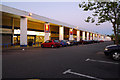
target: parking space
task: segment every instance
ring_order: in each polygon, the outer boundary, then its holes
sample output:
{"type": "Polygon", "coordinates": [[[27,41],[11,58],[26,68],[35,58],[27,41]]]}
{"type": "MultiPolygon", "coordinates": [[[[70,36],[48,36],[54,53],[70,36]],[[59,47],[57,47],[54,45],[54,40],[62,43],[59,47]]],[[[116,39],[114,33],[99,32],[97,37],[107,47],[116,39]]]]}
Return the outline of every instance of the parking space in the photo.
{"type": "Polygon", "coordinates": [[[107,45],[112,44],[112,42],[105,42],[103,43],[83,45],[70,46],[57,48],[33,48],[27,49],[13,50],[3,51],[3,78],[34,78],[32,77],[41,78],[84,78],[89,80],[90,79],[95,79],[100,80],[108,78],[118,79],[120,75],[119,76],[120,69],[119,71],[120,63],[119,61],[115,61],[107,57],[103,54],[104,47],[107,45]]]}
{"type": "Polygon", "coordinates": [[[90,80],[107,80],[105,79],[119,80],[120,78],[120,62],[112,61],[113,62],[100,60],[89,59],[89,58],[84,61],[81,61],[80,59],[79,64],[78,66],[78,64],[73,66],[70,68],[70,67],[63,72],[62,74],[68,77],[77,78],[81,78],[82,80],[82,78],[90,80]]]}
{"type": "Polygon", "coordinates": [[[69,69],[64,72],[62,73],[65,74],[70,74],[75,75],[86,78],[91,79],[100,80],[104,80],[102,79],[91,76],[79,73],[75,72],[72,72],[71,69],[69,69]]]}

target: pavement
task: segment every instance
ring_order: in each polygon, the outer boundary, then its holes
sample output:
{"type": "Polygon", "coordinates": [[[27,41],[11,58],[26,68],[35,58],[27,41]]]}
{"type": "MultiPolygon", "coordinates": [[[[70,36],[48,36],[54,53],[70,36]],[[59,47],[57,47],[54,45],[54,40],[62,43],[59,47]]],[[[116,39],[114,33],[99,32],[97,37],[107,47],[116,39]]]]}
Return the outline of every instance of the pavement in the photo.
{"type": "Polygon", "coordinates": [[[53,80],[57,78],[61,79],[62,77],[62,80],[65,79],[69,79],[74,80],[74,78],[77,79],[86,79],[91,80],[89,79],[99,80],[110,79],[115,80],[120,79],[120,63],[119,61],[115,61],[105,56],[103,52],[105,47],[106,46],[114,43],[112,42],[106,42],[102,43],[97,43],[85,45],[70,46],[66,47],[56,48],[42,48],[38,47],[36,48],[32,47],[32,48],[13,49],[3,50],[2,53],[2,78],[8,78],[6,79],[16,78],[14,79],[22,78],[26,78],[33,79],[31,78],[43,80],[47,78],[49,79],[52,78],[53,80]]]}
{"type": "Polygon", "coordinates": [[[40,48],[42,46],[40,44],[38,45],[39,44],[31,46],[24,47],[20,47],[20,45],[11,46],[7,47],[1,47],[2,49],[2,51],[11,50],[15,50],[19,49],[17,50],[22,49],[27,49],[36,48],[40,48]]]}

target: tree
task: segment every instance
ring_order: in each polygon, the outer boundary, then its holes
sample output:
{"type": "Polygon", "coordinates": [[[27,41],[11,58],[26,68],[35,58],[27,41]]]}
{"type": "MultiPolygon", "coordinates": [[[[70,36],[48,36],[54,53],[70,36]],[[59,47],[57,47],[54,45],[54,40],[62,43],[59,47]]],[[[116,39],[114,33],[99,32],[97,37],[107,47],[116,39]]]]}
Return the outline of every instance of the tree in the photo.
{"type": "Polygon", "coordinates": [[[89,22],[93,23],[96,22],[96,25],[100,25],[102,23],[109,21],[111,23],[112,23],[114,33],[115,37],[115,44],[116,44],[120,43],[118,41],[118,37],[119,33],[117,32],[119,32],[120,22],[120,1],[118,0],[115,1],[117,2],[104,2],[96,0],[95,0],[91,2],[83,2],[78,5],[80,6],[78,7],[83,8],[84,11],[93,11],[92,16],[88,16],[86,20],[84,21],[89,22]],[[95,18],[97,18],[97,22],[96,19],[95,18]]]}

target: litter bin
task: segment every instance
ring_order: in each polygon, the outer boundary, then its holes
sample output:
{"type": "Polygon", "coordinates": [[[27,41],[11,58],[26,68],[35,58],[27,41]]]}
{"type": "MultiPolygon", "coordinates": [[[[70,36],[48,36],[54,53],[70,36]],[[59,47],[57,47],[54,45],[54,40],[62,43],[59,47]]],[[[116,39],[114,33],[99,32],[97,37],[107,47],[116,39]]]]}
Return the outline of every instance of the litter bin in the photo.
{"type": "Polygon", "coordinates": [[[33,45],[33,39],[29,39],[28,41],[28,45],[31,46],[33,45]]]}

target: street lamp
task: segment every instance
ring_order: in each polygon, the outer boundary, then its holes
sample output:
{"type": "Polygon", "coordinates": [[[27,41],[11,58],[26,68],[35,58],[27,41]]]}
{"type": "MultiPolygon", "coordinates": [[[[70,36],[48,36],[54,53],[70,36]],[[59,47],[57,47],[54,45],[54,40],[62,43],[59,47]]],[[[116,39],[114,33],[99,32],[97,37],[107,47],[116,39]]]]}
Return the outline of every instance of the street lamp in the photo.
{"type": "Polygon", "coordinates": [[[29,13],[29,16],[33,15],[31,14],[33,13],[29,13]]]}

